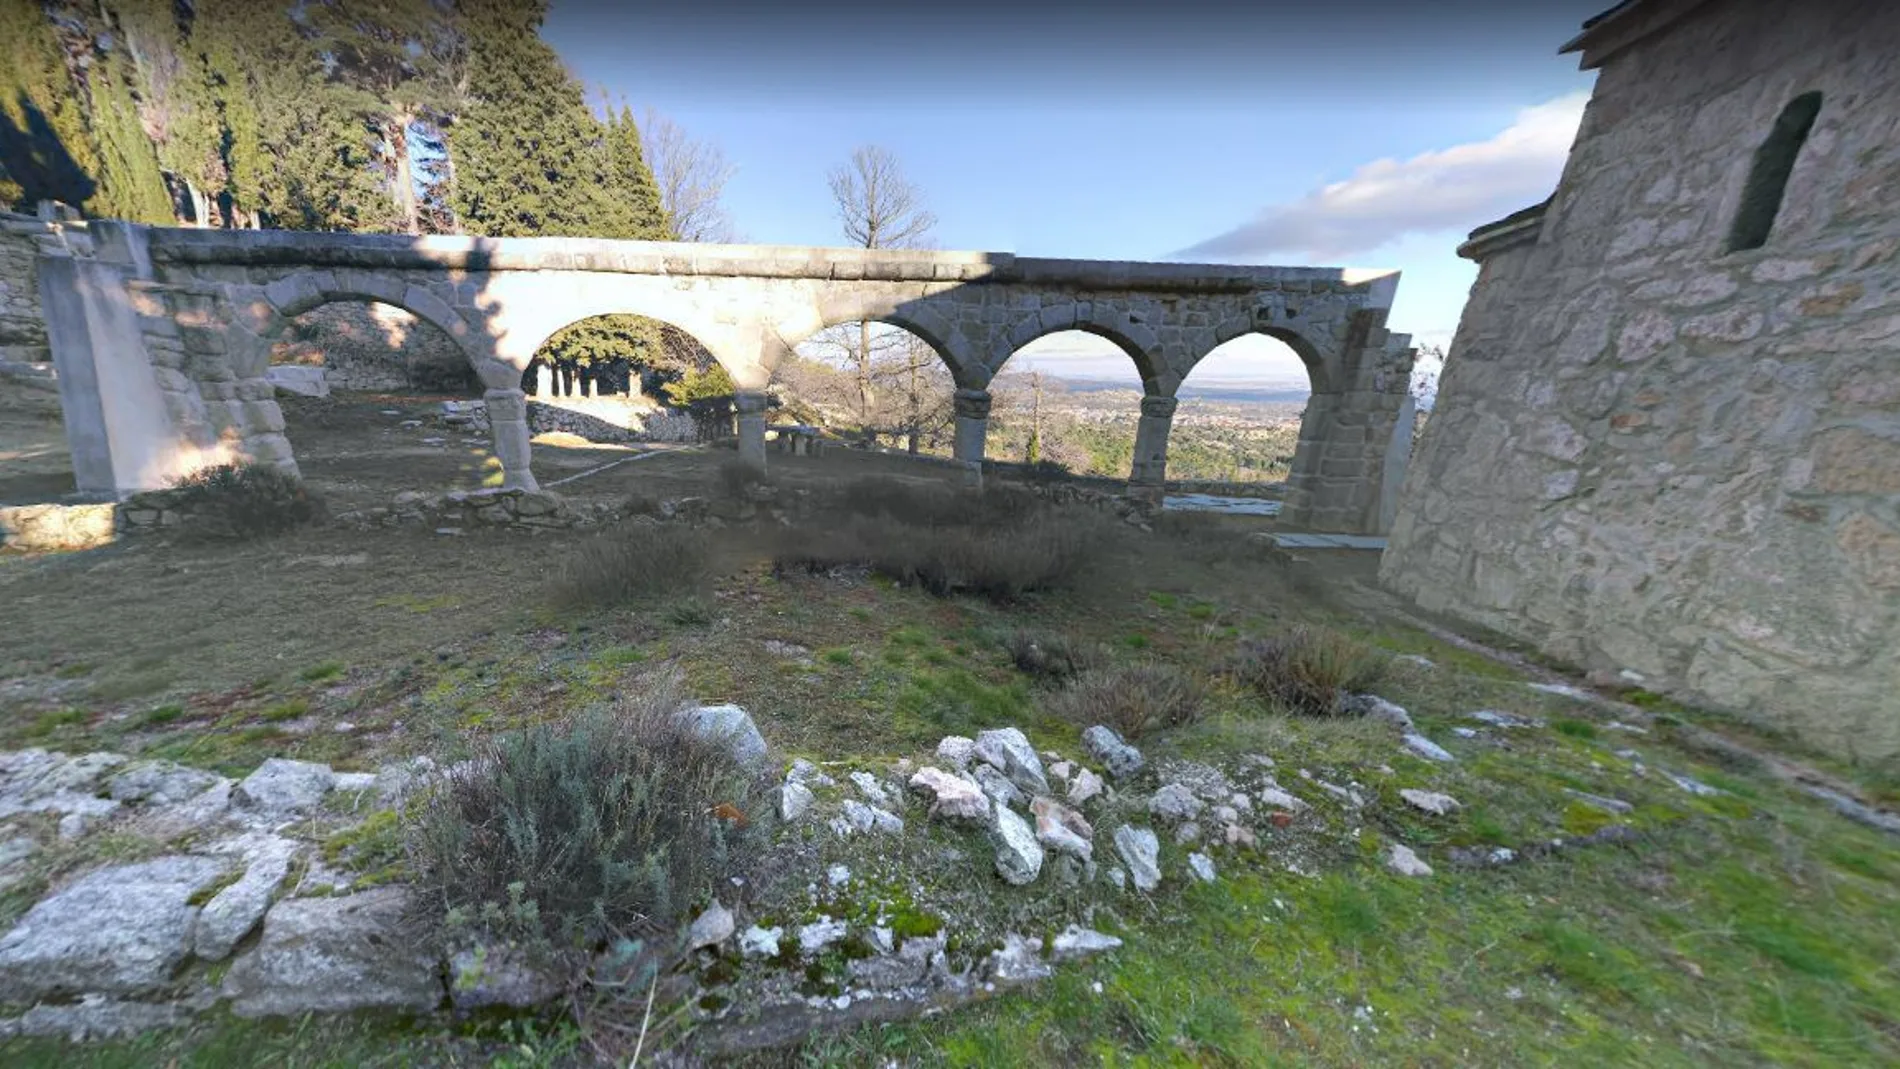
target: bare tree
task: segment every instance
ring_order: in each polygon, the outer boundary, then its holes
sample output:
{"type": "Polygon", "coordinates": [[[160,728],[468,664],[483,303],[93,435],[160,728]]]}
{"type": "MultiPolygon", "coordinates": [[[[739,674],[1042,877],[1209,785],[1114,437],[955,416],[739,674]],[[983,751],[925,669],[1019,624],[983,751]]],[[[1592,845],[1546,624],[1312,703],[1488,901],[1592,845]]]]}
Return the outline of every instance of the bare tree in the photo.
{"type": "Polygon", "coordinates": [[[721,202],[722,191],[735,169],[716,145],[693,137],[671,120],[648,107],[640,127],[643,149],[678,240],[693,242],[730,242],[734,240],[732,224],[721,202]]]}
{"type": "MultiPolygon", "coordinates": [[[[904,176],[895,155],[879,145],[863,145],[854,150],[849,161],[830,171],[829,184],[846,239],[856,246],[868,249],[918,247],[924,244],[937,219],[922,207],[922,192],[904,176]]],[[[859,322],[853,362],[858,376],[860,422],[869,427],[874,402],[872,388],[874,352],[869,322],[859,322]]],[[[916,449],[916,427],[909,434],[911,450],[916,449]]]]}

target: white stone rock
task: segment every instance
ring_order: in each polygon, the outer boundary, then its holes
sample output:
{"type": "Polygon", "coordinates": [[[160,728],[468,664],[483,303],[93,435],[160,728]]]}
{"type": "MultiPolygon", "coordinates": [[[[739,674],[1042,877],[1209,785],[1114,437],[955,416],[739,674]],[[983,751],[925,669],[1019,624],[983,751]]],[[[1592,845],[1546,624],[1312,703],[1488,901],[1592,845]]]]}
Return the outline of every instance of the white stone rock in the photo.
{"type": "Polygon", "coordinates": [[[1189,854],[1188,863],[1190,872],[1196,878],[1203,882],[1213,882],[1217,875],[1214,863],[1207,855],[1197,852],[1189,854]]]}
{"type": "Polygon", "coordinates": [[[1192,821],[1188,821],[1178,826],[1175,832],[1174,840],[1179,846],[1199,842],[1202,834],[1202,829],[1199,823],[1192,821]]]}
{"type": "Polygon", "coordinates": [[[228,956],[238,943],[253,930],[266,914],[274,894],[285,878],[298,847],[296,841],[270,836],[267,843],[249,851],[244,874],[235,882],[218,892],[204,907],[198,917],[193,936],[193,952],[205,961],[218,961],[228,956]]]}
{"type": "Polygon", "coordinates": [[[166,761],[144,761],[125,766],[107,779],[107,791],[110,797],[126,804],[175,805],[199,796],[225,778],[216,774],[166,761]]]}
{"type": "Polygon", "coordinates": [[[1386,723],[1405,731],[1413,730],[1413,722],[1407,710],[1379,696],[1368,694],[1347,695],[1340,706],[1344,712],[1378,722],[1386,723]]]}
{"type": "Polygon", "coordinates": [[[1002,728],[980,732],[976,739],[974,752],[976,757],[1004,774],[1012,783],[1032,797],[1049,793],[1050,788],[1040,758],[1031,746],[1023,732],[1015,728],[1002,728]]]}
{"type": "Polygon", "coordinates": [[[163,986],[189,954],[192,931],[199,912],[188,900],[227,871],[226,861],[208,857],[168,856],[144,862],[96,869],[38,902],[0,940],[0,1001],[30,1003],[44,997],[87,993],[136,994],[163,986]]]}
{"type": "Polygon", "coordinates": [[[1104,788],[1103,780],[1098,774],[1086,768],[1080,768],[1068,782],[1067,799],[1071,805],[1080,805],[1101,795],[1104,788]]]}
{"type": "Polygon", "coordinates": [[[1215,819],[1224,823],[1234,823],[1239,821],[1240,817],[1239,810],[1229,805],[1214,806],[1213,815],[1215,819]]]}
{"type": "Polygon", "coordinates": [[[749,960],[776,958],[780,952],[780,945],[784,932],[782,927],[766,928],[754,925],[740,935],[739,944],[742,956],[749,960]]]}
{"type": "Polygon", "coordinates": [[[1070,961],[1119,948],[1124,944],[1121,939],[1072,924],[1055,936],[1052,945],[1052,956],[1057,962],[1070,961]]]}
{"type": "Polygon", "coordinates": [[[1044,858],[1044,851],[1031,827],[1025,819],[1007,807],[999,806],[994,811],[989,837],[995,851],[995,869],[1002,878],[1013,885],[1025,885],[1034,881],[1040,872],[1044,858]]]}
{"type": "Polygon", "coordinates": [[[849,882],[852,874],[849,867],[841,863],[834,863],[828,867],[826,877],[828,885],[834,888],[843,886],[849,882]]]}
{"type": "Polygon", "coordinates": [[[815,799],[810,789],[802,783],[794,782],[784,784],[779,790],[779,811],[781,819],[788,824],[796,822],[811,808],[815,799]]]}
{"type": "Polygon", "coordinates": [[[1150,829],[1124,825],[1116,830],[1113,836],[1114,844],[1136,887],[1143,892],[1153,890],[1160,882],[1160,871],[1158,865],[1159,844],[1155,833],[1150,829]]]}
{"type": "MultiPolygon", "coordinates": [[[[848,832],[866,833],[873,832],[892,834],[902,833],[904,826],[902,819],[887,811],[852,800],[846,800],[841,807],[841,819],[848,832]]],[[[839,823],[834,820],[834,828],[839,823]]]]}
{"type": "Polygon", "coordinates": [[[741,765],[749,769],[757,769],[764,764],[769,748],[750,715],[738,705],[726,704],[714,706],[701,706],[685,710],[681,715],[691,720],[697,734],[703,738],[722,741],[741,765]]]}
{"type": "Polygon", "coordinates": [[[1278,787],[1266,787],[1257,792],[1256,798],[1261,805],[1271,809],[1278,809],[1298,813],[1311,807],[1303,800],[1278,787]]]}
{"type": "Polygon", "coordinates": [[[1020,804],[1023,798],[1022,791],[1000,771],[986,764],[977,764],[972,774],[983,793],[992,801],[997,808],[1008,808],[1020,804]]]}
{"type": "Polygon", "coordinates": [[[735,915],[721,903],[716,901],[693,921],[688,931],[688,950],[696,950],[705,947],[715,947],[733,935],[736,928],[735,915]]]}
{"type": "Polygon", "coordinates": [[[429,1012],[438,1006],[444,993],[437,960],[409,931],[406,924],[407,892],[399,886],[385,886],[346,896],[289,899],[276,903],[266,916],[258,947],[234,959],[219,992],[231,1001],[231,1013],[244,1018],[272,1017],[378,1009],[429,1012]]]}
{"type": "Polygon", "coordinates": [[[1664,770],[1664,775],[1681,789],[1693,795],[1702,796],[1714,796],[1724,793],[1720,789],[1703,783],[1693,778],[1664,770]]]}
{"type": "Polygon", "coordinates": [[[1251,813],[1254,807],[1253,799],[1245,793],[1236,792],[1229,797],[1229,804],[1238,811],[1244,813],[1251,813]]]}
{"type": "Polygon", "coordinates": [[[464,1012],[496,1006],[530,1008],[550,1001],[561,993],[562,987],[558,976],[550,970],[536,967],[528,953],[521,948],[500,943],[461,948],[449,958],[449,997],[456,1010],[464,1012]]]}
{"type": "Polygon", "coordinates": [[[28,812],[79,813],[89,816],[106,816],[120,807],[116,799],[95,797],[94,788],[105,773],[125,763],[123,755],[101,752],[70,757],[61,753],[33,748],[0,755],[0,818],[28,812]]]}
{"type": "Polygon", "coordinates": [[[936,751],[937,756],[952,768],[960,771],[967,768],[975,753],[975,742],[971,739],[959,736],[949,736],[941,740],[936,751]]]}
{"type": "Polygon", "coordinates": [[[356,772],[358,773],[335,773],[333,784],[333,790],[355,792],[372,790],[376,786],[378,775],[374,773],[356,772]]]}
{"type": "Polygon", "coordinates": [[[1125,742],[1115,731],[1104,725],[1094,725],[1083,732],[1081,740],[1090,757],[1102,765],[1112,778],[1124,779],[1138,772],[1145,762],[1139,750],[1125,742]]]}
{"type": "Polygon", "coordinates": [[[932,818],[987,824],[990,818],[991,800],[981,788],[967,780],[934,767],[925,767],[912,775],[908,783],[912,790],[929,796],[932,800],[928,813],[932,818]]]}
{"type": "Polygon", "coordinates": [[[1119,890],[1125,890],[1127,883],[1127,872],[1120,866],[1110,866],[1106,871],[1106,878],[1119,890]]]}
{"type": "Polygon", "coordinates": [[[1402,799],[1409,804],[1423,811],[1437,815],[1446,815],[1459,808],[1460,804],[1456,799],[1447,794],[1411,788],[1405,788],[1399,792],[1402,799]]]}
{"type": "Polygon", "coordinates": [[[1047,771],[1050,776],[1065,783],[1074,775],[1074,767],[1072,763],[1067,761],[1055,761],[1047,766],[1047,771]]]}
{"type": "Polygon", "coordinates": [[[1047,978],[1053,974],[1053,968],[1041,956],[1041,939],[1009,933],[1005,937],[1005,947],[991,952],[989,974],[991,979],[999,983],[1019,983],[1047,978]]]}
{"type": "Polygon", "coordinates": [[[871,803],[880,807],[888,805],[890,797],[888,792],[875,776],[863,771],[849,773],[849,778],[865,798],[871,803]]]}
{"type": "Polygon", "coordinates": [[[845,920],[822,917],[818,921],[802,926],[797,933],[801,952],[805,957],[814,957],[821,953],[832,944],[844,938],[850,928],[845,920]]]}
{"type": "Polygon", "coordinates": [[[1393,842],[1386,862],[1389,869],[1401,875],[1415,877],[1432,875],[1433,869],[1415,854],[1407,845],[1393,842]]]}
{"type": "Polygon", "coordinates": [[[335,774],[329,765],[271,757],[233,788],[232,804],[239,809],[266,819],[282,819],[316,808],[335,784],[335,774]]]}
{"type": "Polygon", "coordinates": [[[425,755],[413,758],[384,765],[375,774],[373,786],[381,803],[393,806],[400,803],[437,771],[436,762],[425,755]]]}
{"type": "Polygon", "coordinates": [[[1203,810],[1204,804],[1188,787],[1177,783],[1170,783],[1160,788],[1151,798],[1147,808],[1150,813],[1165,820],[1175,821],[1193,819],[1203,810]]]}
{"type": "Polygon", "coordinates": [[[1415,733],[1408,733],[1403,738],[1403,744],[1406,749],[1418,755],[1434,761],[1445,762],[1455,761],[1454,756],[1423,735],[1415,733]]]}
{"type": "Polygon", "coordinates": [[[125,1002],[89,993],[76,1003],[35,1005],[14,1020],[0,1020],[0,1040],[13,1035],[39,1037],[63,1037],[73,1042],[124,1037],[182,1025],[189,1019],[191,1008],[180,1004],[125,1002]]]}
{"type": "Polygon", "coordinates": [[[1034,799],[1030,806],[1036,822],[1035,829],[1037,841],[1049,849],[1075,856],[1086,862],[1092,860],[1092,827],[1080,814],[1049,797],[1044,796],[1034,799]]]}

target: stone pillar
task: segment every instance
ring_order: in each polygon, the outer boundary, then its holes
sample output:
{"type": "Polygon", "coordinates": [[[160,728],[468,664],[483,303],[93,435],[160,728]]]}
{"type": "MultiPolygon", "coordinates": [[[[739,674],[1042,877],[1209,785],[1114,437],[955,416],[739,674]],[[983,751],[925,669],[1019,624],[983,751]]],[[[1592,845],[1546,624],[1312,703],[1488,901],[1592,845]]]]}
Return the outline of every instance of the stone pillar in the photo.
{"type": "Polygon", "coordinates": [[[555,396],[555,377],[553,368],[545,362],[537,362],[536,369],[536,396],[543,400],[552,400],[555,396]]]}
{"type": "Polygon", "coordinates": [[[1178,404],[1177,399],[1170,396],[1147,395],[1141,400],[1141,416],[1137,431],[1129,487],[1130,495],[1159,504],[1165,495],[1166,455],[1172,419],[1178,404]]]}
{"type": "Polygon", "coordinates": [[[965,480],[968,485],[979,488],[982,484],[982,466],[986,447],[987,421],[992,407],[992,398],[988,390],[960,388],[954,394],[955,422],[954,457],[965,466],[965,480]]]}
{"type": "Polygon", "coordinates": [[[1385,535],[1390,532],[1396,519],[1399,499],[1411,454],[1417,413],[1415,400],[1409,392],[1403,399],[1386,448],[1382,469],[1377,529],[1372,534],[1385,535]]]}
{"type": "Polygon", "coordinates": [[[531,447],[525,393],[519,389],[505,390],[490,389],[485,392],[484,397],[496,455],[502,465],[505,488],[516,488],[532,492],[540,490],[531,469],[531,447]]]}
{"type": "Polygon", "coordinates": [[[740,459],[762,472],[766,466],[764,434],[765,423],[766,397],[762,391],[740,391],[735,396],[735,409],[737,417],[738,449],[740,459]]]}

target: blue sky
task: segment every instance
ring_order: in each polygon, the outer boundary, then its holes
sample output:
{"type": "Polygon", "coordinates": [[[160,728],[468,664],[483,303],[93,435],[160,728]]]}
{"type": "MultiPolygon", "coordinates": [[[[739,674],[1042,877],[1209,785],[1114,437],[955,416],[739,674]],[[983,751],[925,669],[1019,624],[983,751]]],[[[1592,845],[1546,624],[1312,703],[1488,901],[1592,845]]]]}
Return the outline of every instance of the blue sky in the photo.
{"type": "MultiPolygon", "coordinates": [[[[713,0],[669,10],[556,0],[543,33],[580,77],[619,100],[660,111],[696,137],[717,144],[735,166],[724,201],[742,241],[833,246],[842,240],[825,175],[862,143],[894,151],[938,218],[936,245],[1043,256],[1399,268],[1403,273],[1390,326],[1426,342],[1448,342],[1476,270],[1452,252],[1471,228],[1541,199],[1553,188],[1594,76],[1557,51],[1607,0],[1457,0],[1401,5],[1395,0],[1319,5],[1256,0],[1251,9],[1184,0],[1140,10],[974,0],[958,6],[757,6],[713,0]]],[[[1026,348],[1009,367],[1135,380],[1131,365],[1103,341],[1069,333],[1026,348]]],[[[1196,369],[1193,384],[1303,380],[1297,360],[1274,341],[1232,342],[1196,369]]]]}

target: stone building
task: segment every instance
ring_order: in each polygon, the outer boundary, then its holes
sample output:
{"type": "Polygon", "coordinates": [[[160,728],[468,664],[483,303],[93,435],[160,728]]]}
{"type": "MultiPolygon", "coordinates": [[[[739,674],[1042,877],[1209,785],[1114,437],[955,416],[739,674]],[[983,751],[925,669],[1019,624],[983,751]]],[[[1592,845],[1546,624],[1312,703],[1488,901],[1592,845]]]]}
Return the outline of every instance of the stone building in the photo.
{"type": "Polygon", "coordinates": [[[1423,607],[1487,626],[1585,669],[1618,673],[1646,688],[1794,732],[1823,749],[1877,762],[1900,759],[1900,61],[1900,5],[1888,0],[1631,0],[1593,19],[1568,46],[1598,78],[1557,189],[1548,201],[1477,230],[1458,251],[1481,266],[1447,363],[1435,411],[1406,480],[1380,577],[1423,607]]]}

